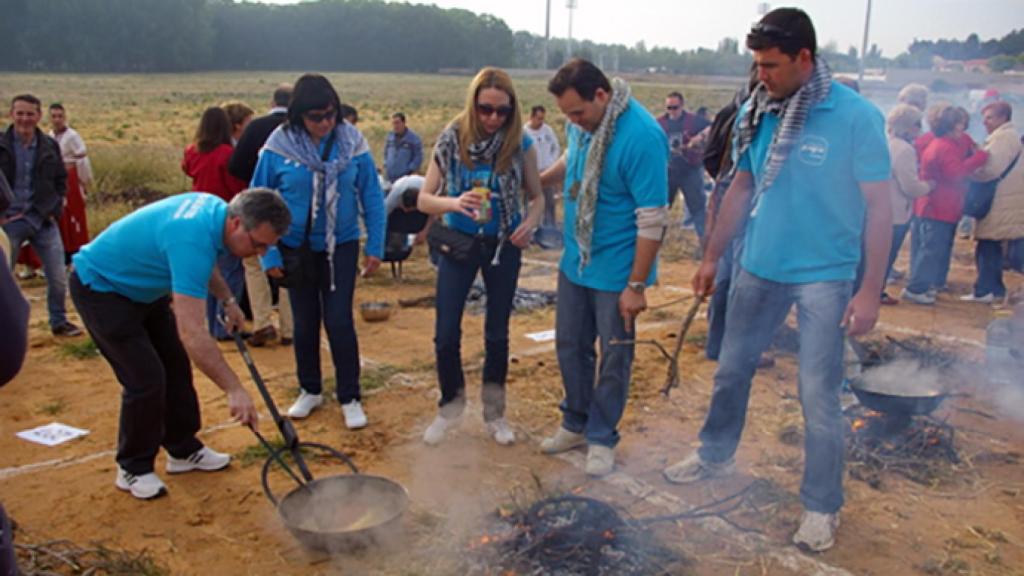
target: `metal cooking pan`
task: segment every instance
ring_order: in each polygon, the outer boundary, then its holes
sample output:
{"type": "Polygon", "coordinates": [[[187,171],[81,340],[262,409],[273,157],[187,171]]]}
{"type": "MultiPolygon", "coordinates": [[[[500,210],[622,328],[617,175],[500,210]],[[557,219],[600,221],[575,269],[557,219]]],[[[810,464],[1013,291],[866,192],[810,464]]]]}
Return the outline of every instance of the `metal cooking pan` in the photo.
{"type": "Polygon", "coordinates": [[[851,338],[847,338],[847,344],[854,353],[855,362],[863,371],[857,370],[854,376],[847,368],[847,376],[850,387],[862,405],[872,410],[893,415],[926,415],[937,409],[949,394],[938,382],[936,378],[918,378],[914,373],[896,374],[886,378],[877,379],[872,377],[872,372],[876,370],[884,370],[885,366],[871,365],[865,362],[867,355],[863,347],[851,338]]]}
{"type": "Polygon", "coordinates": [[[354,551],[370,545],[379,544],[396,535],[400,520],[409,503],[408,492],[400,484],[383,477],[360,474],[354,463],[342,453],[324,444],[300,442],[292,424],[281,416],[253,362],[240,335],[236,331],[235,342],[284,440],[284,447],[274,448],[257,430],[251,429],[270,454],[262,467],[261,482],[266,497],[274,504],[283,523],[299,542],[314,550],[331,553],[354,551]],[[321,452],[342,461],[353,473],[314,479],[306,464],[304,455],[315,451],[321,452]],[[269,486],[269,473],[275,461],[298,485],[278,501],[269,486]],[[290,455],[299,475],[285,461],[285,455],[290,455]]]}

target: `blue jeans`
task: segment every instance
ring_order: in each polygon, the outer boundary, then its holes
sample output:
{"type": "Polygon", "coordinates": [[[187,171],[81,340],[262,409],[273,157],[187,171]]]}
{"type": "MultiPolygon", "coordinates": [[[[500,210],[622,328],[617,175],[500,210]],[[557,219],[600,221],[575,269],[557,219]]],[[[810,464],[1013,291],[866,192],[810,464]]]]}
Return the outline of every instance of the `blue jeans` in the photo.
{"type": "Polygon", "coordinates": [[[483,371],[483,405],[485,422],[504,417],[505,395],[509,353],[509,324],[521,263],[521,250],[507,242],[502,248],[498,265],[491,265],[493,246],[475,252],[467,261],[459,262],[445,255],[440,255],[436,289],[435,352],[439,383],[442,395],[439,405],[445,416],[454,417],[461,413],[465,405],[465,381],[461,356],[461,327],[467,295],[478,273],[482,276],[486,292],[486,313],[484,323],[485,357],[483,371]]]}
{"type": "Polygon", "coordinates": [[[977,279],[974,285],[974,295],[979,297],[991,294],[998,299],[1006,295],[1006,287],[1003,281],[1003,269],[1002,242],[998,240],[978,240],[975,252],[977,274],[977,279]]]}
{"type": "Polygon", "coordinates": [[[719,260],[715,280],[715,289],[710,300],[708,310],[708,325],[707,340],[705,346],[705,356],[710,360],[718,361],[726,327],[726,321],[729,293],[732,283],[732,279],[739,268],[738,263],[742,246],[742,237],[736,237],[728,246],[719,260]]]}
{"type": "Polygon", "coordinates": [[[565,397],[560,406],[563,416],[562,426],[570,432],[584,433],[587,443],[613,447],[619,442],[619,435],[616,429],[624,411],[627,399],[635,345],[629,344],[610,345],[610,340],[631,340],[634,336],[634,330],[627,331],[618,309],[619,292],[601,291],[574,284],[560,271],[557,292],[556,333],[556,350],[563,382],[565,397]],[[595,342],[599,337],[601,346],[600,363],[598,368],[595,342]]]}
{"type": "Polygon", "coordinates": [[[760,356],[794,304],[797,308],[799,327],[799,394],[805,422],[805,466],[800,497],[806,510],[834,514],[843,504],[842,478],[844,461],[843,421],[839,396],[843,375],[843,330],[839,325],[851,296],[852,282],[845,281],[798,284],[784,284],[761,279],[741,269],[734,280],[728,304],[727,325],[708,414],[700,434],[700,456],[707,461],[721,463],[734,456],[745,422],[752,379],[760,356]]]}
{"type": "Polygon", "coordinates": [[[679,172],[669,171],[669,201],[670,207],[674,202],[677,190],[681,190],[683,195],[687,211],[693,221],[694,226],[699,238],[703,238],[705,230],[706,208],[706,198],[703,183],[703,168],[698,166],[690,170],[679,172]]]}
{"type": "Polygon", "coordinates": [[[1024,238],[1007,241],[1007,253],[1006,258],[1009,269],[1014,270],[1020,273],[1024,273],[1024,238]]]}
{"type": "Polygon", "coordinates": [[[63,244],[57,224],[51,219],[46,219],[40,229],[36,229],[23,218],[6,223],[3,228],[9,238],[11,247],[10,261],[12,269],[22,243],[27,240],[36,251],[42,262],[47,284],[47,307],[51,329],[67,323],[65,301],[67,286],[65,256],[63,244]]]}
{"type": "Polygon", "coordinates": [[[353,241],[336,245],[333,260],[335,290],[331,290],[330,268],[325,253],[316,252],[315,284],[288,288],[293,315],[294,333],[294,349],[299,383],[302,389],[311,394],[321,394],[322,382],[320,355],[321,345],[321,324],[325,326],[335,372],[337,398],[343,405],[360,398],[360,357],[352,310],[354,291],[358,266],[359,241],[353,241]]]}
{"type": "Polygon", "coordinates": [[[885,284],[890,276],[894,267],[894,263],[898,256],[910,227],[910,222],[906,224],[893,225],[893,232],[890,252],[887,266],[883,280],[883,287],[882,292],[885,293],[885,284]]]}
{"type": "MultiPolygon", "coordinates": [[[[241,298],[245,278],[241,258],[229,253],[218,258],[217,267],[236,300],[241,298]]],[[[218,299],[211,293],[207,298],[207,310],[208,328],[211,335],[218,339],[225,339],[230,337],[219,319],[223,313],[223,309],[218,299]]]]}
{"type": "Polygon", "coordinates": [[[942,288],[945,284],[948,273],[957,224],[919,217],[913,222],[912,239],[913,244],[910,279],[906,287],[907,291],[917,294],[922,294],[933,288],[942,288]]]}

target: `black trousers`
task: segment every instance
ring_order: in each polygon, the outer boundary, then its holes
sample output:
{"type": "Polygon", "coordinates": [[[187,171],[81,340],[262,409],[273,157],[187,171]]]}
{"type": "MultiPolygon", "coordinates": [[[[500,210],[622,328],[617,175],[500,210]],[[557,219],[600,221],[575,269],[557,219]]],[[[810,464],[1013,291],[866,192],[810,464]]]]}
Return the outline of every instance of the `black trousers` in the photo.
{"type": "Polygon", "coordinates": [[[193,383],[190,361],[178,334],[169,296],[147,304],[135,302],[116,293],[97,292],[82,284],[76,272],[72,273],[69,284],[72,299],[91,337],[114,371],[123,389],[116,460],[125,471],[137,475],[153,472],[155,458],[161,445],[174,457],[185,458],[204,446],[195,435],[200,428],[200,413],[197,395],[193,383]]]}

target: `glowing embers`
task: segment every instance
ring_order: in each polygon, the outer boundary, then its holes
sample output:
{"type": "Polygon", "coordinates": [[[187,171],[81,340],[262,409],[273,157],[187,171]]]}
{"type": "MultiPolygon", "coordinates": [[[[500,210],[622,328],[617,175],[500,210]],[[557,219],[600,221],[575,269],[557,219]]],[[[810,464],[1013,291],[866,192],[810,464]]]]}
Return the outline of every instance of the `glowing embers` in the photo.
{"type": "Polygon", "coordinates": [[[955,447],[955,429],[950,425],[931,416],[911,416],[900,414],[888,414],[869,410],[859,405],[852,405],[845,412],[850,428],[846,438],[846,450],[847,466],[851,477],[864,481],[876,489],[882,486],[883,476],[890,472],[901,475],[917,483],[930,486],[939,484],[957,474],[961,460],[955,447]]]}
{"type": "Polygon", "coordinates": [[[540,500],[522,513],[499,508],[493,529],[486,534],[476,537],[469,545],[478,563],[472,573],[500,576],[545,574],[553,576],[574,575],[641,575],[672,574],[687,562],[684,558],[662,546],[646,528],[626,522],[609,504],[587,497],[569,495],[540,500]]]}

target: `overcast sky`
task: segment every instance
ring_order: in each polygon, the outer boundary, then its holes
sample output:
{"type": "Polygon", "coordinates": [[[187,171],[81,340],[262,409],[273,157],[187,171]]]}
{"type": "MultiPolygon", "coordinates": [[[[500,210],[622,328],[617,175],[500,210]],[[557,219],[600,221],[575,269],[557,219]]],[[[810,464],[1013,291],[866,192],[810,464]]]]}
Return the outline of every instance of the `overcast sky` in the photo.
{"type": "MultiPolygon", "coordinates": [[[[698,47],[715,47],[723,37],[741,38],[757,15],[758,2],[754,0],[576,0],[578,7],[573,18],[573,37],[604,43],[618,43],[632,46],[642,39],[649,48],[656,45],[688,50],[698,47]]],[[[1024,27],[1024,0],[873,0],[871,42],[879,45],[884,55],[892,57],[904,51],[913,39],[962,38],[974,31],[983,39],[1001,37],[1015,28],[1024,27]]],[[[860,48],[867,0],[793,0],[786,2],[772,2],[772,6],[796,6],[805,9],[815,22],[820,45],[834,40],[842,52],[852,45],[860,48]]],[[[544,35],[546,0],[434,0],[430,2],[410,2],[436,5],[447,8],[463,8],[479,13],[490,13],[504,20],[513,31],[524,30],[544,35]]],[[[567,0],[551,0],[551,35],[561,37],[568,35],[568,17],[567,0]]],[[[272,3],[291,4],[301,0],[259,0],[272,3]]]]}

